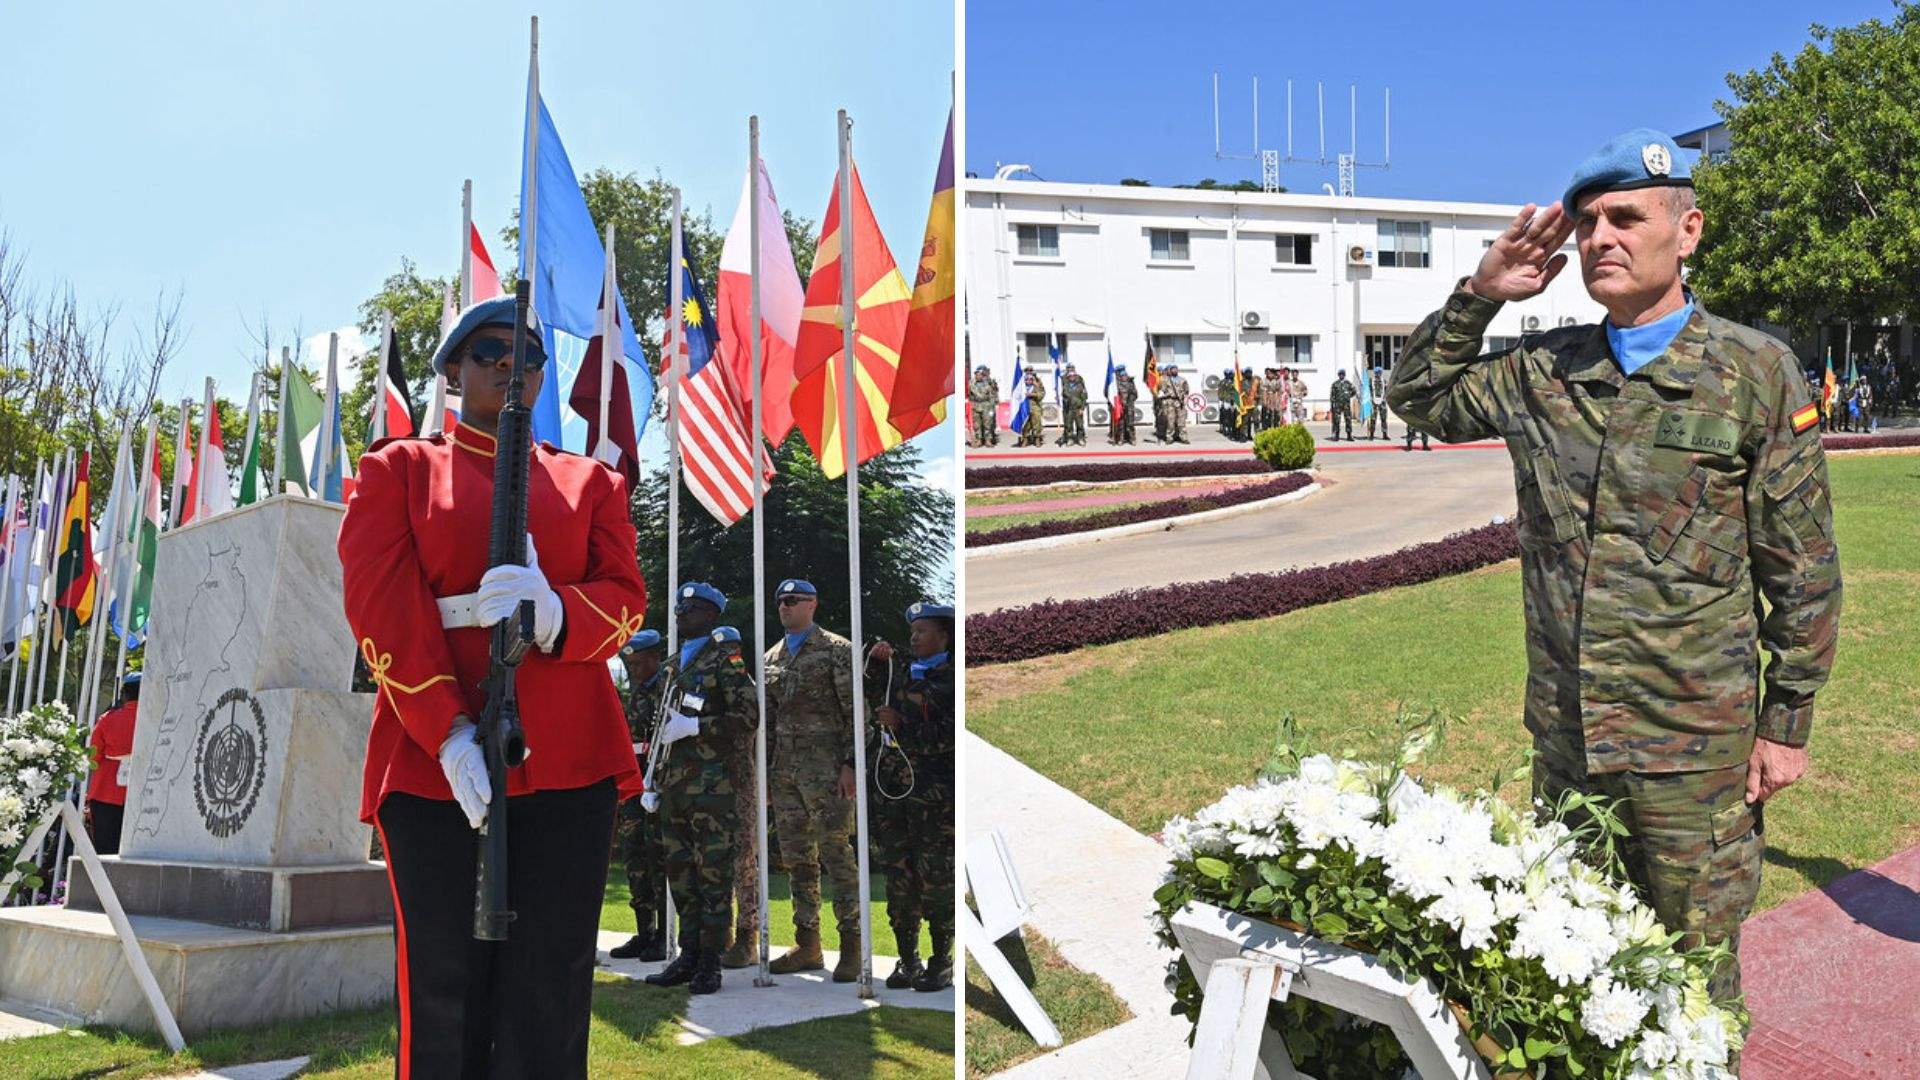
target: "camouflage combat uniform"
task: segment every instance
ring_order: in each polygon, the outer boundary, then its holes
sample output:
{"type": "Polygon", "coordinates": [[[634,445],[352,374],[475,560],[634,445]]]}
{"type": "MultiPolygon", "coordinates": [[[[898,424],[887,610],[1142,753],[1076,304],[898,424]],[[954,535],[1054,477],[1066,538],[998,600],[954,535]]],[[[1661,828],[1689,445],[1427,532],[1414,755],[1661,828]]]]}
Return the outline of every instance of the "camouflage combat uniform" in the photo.
{"type": "Polygon", "coordinates": [[[1329,400],[1330,423],[1332,428],[1330,441],[1338,441],[1344,424],[1347,441],[1354,441],[1353,420],[1351,410],[1358,391],[1353,383],[1342,374],[1331,386],[1329,400]]]}
{"type": "Polygon", "coordinates": [[[999,392],[997,384],[990,376],[975,376],[968,384],[968,400],[972,409],[973,445],[977,447],[997,444],[996,415],[999,392]]]}
{"type": "Polygon", "coordinates": [[[1163,426],[1162,441],[1186,442],[1187,397],[1189,392],[1189,385],[1183,376],[1161,374],[1155,393],[1155,400],[1160,422],[1163,426]]]}
{"type": "Polygon", "coordinates": [[[689,691],[704,696],[698,732],[667,747],[657,780],[667,875],[680,921],[681,948],[720,950],[726,946],[735,865],[736,795],[730,764],[742,742],[750,743],[758,720],[754,681],[742,658],[737,631],[723,627],[713,632],[683,671],[678,656],[670,657],[663,671],[670,703],[689,691]]]}
{"type": "Polygon", "coordinates": [[[1386,387],[1389,377],[1385,368],[1373,368],[1367,374],[1366,379],[1371,409],[1367,424],[1369,439],[1374,439],[1377,423],[1380,438],[1384,440],[1391,438],[1388,423],[1389,412],[1386,402],[1386,387]]]}
{"type": "Polygon", "coordinates": [[[1025,422],[1019,435],[1018,446],[1040,446],[1043,441],[1043,412],[1044,388],[1036,374],[1030,373],[1025,385],[1024,390],[1028,405],[1025,422]]]}
{"type": "MultiPolygon", "coordinates": [[[[880,849],[880,868],[885,873],[888,917],[901,949],[916,941],[923,918],[928,925],[935,955],[946,956],[952,942],[955,865],[955,812],[954,785],[956,730],[954,670],[948,660],[916,679],[909,668],[896,672],[893,708],[902,715],[892,746],[885,746],[880,725],[870,720],[867,737],[873,834],[880,849]]],[[[867,700],[876,705],[886,700],[886,684],[879,683],[867,700]]]]}
{"type": "Polygon", "coordinates": [[[1136,442],[1136,422],[1134,412],[1138,397],[1138,389],[1130,374],[1122,373],[1116,376],[1115,392],[1118,405],[1110,423],[1109,442],[1115,445],[1126,444],[1131,445],[1136,442]]]}
{"type": "Polygon", "coordinates": [[[853,802],[839,796],[839,765],[851,755],[853,713],[852,648],[848,640],[815,625],[797,652],[790,654],[784,639],[768,651],[765,661],[769,721],[774,738],[769,776],[770,808],[782,858],[789,876],[796,930],[819,928],[822,869],[831,886],[834,912],[844,940],[857,924],[859,877],[851,838],[855,830],[853,802]]]}
{"type": "Polygon", "coordinates": [[[1086,410],[1088,403],[1088,392],[1084,377],[1076,372],[1063,376],[1061,390],[1062,426],[1061,444],[1086,445],[1086,410]]]}
{"type": "MultiPolygon", "coordinates": [[[[619,807],[617,840],[619,854],[624,866],[629,892],[629,903],[635,915],[637,933],[643,937],[653,932],[664,932],[664,858],[659,815],[644,812],[639,797],[624,801],[619,807]]],[[[645,683],[630,689],[625,701],[625,714],[633,743],[640,748],[650,739],[657,718],[661,692],[665,685],[664,669],[645,683]]],[[[641,749],[636,751],[644,769],[646,753],[641,749]]]]}
{"type": "MultiPolygon", "coordinates": [[[[1510,450],[1517,480],[1529,667],[1524,718],[1536,746],[1535,790],[1548,799],[1571,787],[1625,798],[1626,864],[1636,886],[1666,926],[1733,943],[1758,890],[1763,844],[1761,813],[1744,802],[1747,764],[1756,736],[1795,747],[1806,744],[1816,693],[1830,672],[1838,634],[1841,582],[1817,418],[1791,352],[1768,336],[1696,308],[1665,354],[1628,377],[1613,359],[1603,325],[1572,326],[1525,337],[1519,347],[1481,358],[1481,340],[1499,305],[1459,289],[1420,325],[1392,374],[1388,399],[1406,422],[1447,442],[1500,437],[1510,450]],[[1760,650],[1772,658],[1761,678],[1760,650]]],[[[1738,992],[1738,961],[1715,978],[1716,993],[1738,992]]]]}

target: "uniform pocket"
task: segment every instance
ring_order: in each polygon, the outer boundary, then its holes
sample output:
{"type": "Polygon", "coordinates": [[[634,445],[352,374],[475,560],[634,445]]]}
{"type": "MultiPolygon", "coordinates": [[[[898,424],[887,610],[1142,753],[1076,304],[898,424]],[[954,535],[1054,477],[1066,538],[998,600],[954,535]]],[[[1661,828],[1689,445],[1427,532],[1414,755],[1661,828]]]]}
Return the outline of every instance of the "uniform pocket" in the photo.
{"type": "Polygon", "coordinates": [[[1763,479],[1762,486],[1765,495],[1778,509],[1803,551],[1818,551],[1831,543],[1831,510],[1829,490],[1824,481],[1823,457],[1811,448],[1801,452],[1763,479]]]}
{"type": "Polygon", "coordinates": [[[1575,539],[1581,532],[1579,518],[1562,481],[1550,446],[1528,451],[1521,474],[1518,492],[1523,532],[1529,532],[1536,540],[1558,544],[1575,539]]]}

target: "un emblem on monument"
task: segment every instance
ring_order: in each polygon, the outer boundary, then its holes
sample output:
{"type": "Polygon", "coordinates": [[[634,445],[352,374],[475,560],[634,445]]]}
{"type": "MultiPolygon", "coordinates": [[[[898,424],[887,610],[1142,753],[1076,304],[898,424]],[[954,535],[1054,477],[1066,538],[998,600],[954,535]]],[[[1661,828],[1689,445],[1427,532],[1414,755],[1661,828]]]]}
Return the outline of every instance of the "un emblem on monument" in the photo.
{"type": "Polygon", "coordinates": [[[266,726],[260,705],[246,690],[234,687],[222,695],[202,720],[194,751],[193,787],[196,806],[209,833],[216,838],[227,838],[243,827],[252,812],[264,781],[266,762],[266,726]]]}

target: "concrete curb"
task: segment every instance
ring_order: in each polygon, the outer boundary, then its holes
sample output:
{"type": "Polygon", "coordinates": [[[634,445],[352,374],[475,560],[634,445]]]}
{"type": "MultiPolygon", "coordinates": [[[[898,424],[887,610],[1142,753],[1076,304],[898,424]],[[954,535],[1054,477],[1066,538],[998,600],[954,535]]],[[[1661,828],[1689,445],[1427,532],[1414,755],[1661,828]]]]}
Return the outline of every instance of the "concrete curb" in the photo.
{"type": "Polygon", "coordinates": [[[969,494],[980,495],[1039,493],[1087,488],[1124,487],[1157,484],[1172,486],[1186,484],[1213,483],[1242,480],[1256,482],[1284,472],[1276,470],[1270,473],[1238,473],[1197,476],[1140,477],[1113,481],[1062,480],[1041,484],[975,488],[966,489],[969,494]]]}
{"type": "Polygon", "coordinates": [[[1300,489],[1262,500],[1185,515],[1081,532],[979,547],[966,547],[964,554],[968,559],[982,559],[1112,539],[1139,534],[1160,532],[1278,506],[1305,498],[1322,490],[1322,486],[1317,480],[1300,489]]]}

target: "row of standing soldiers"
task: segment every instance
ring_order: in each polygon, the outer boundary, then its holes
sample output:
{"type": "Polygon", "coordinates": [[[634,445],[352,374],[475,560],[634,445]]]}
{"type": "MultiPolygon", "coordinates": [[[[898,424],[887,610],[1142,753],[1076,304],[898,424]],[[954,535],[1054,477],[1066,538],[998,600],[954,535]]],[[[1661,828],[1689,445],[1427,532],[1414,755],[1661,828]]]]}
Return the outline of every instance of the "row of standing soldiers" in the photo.
{"type": "Polygon", "coordinates": [[[1258,432],[1290,423],[1304,423],[1308,416],[1306,383],[1291,368],[1267,368],[1262,376],[1248,370],[1223,372],[1217,393],[1220,406],[1219,426],[1222,434],[1235,441],[1250,441],[1258,432]]]}
{"type": "MultiPolygon", "coordinates": [[[[1186,432],[1188,384],[1172,364],[1159,369],[1153,393],[1156,439],[1163,443],[1188,443],[1186,432]]],[[[967,388],[971,422],[971,447],[998,446],[998,424],[999,386],[986,365],[977,366],[967,388]]],[[[1061,379],[1062,432],[1055,446],[1086,445],[1086,417],[1089,400],[1087,385],[1072,363],[1066,364],[1061,379]]],[[[1114,372],[1112,412],[1108,434],[1109,445],[1135,444],[1137,440],[1134,413],[1140,393],[1130,372],[1121,369],[1114,372]]],[[[1024,377],[1025,413],[1017,429],[1017,446],[1029,447],[1044,445],[1042,410],[1046,391],[1037,372],[1028,370],[1024,377]]]]}
{"type": "MultiPolygon", "coordinates": [[[[665,959],[667,922],[663,899],[669,891],[680,921],[678,958],[646,981],[708,994],[720,989],[721,968],[743,968],[757,962],[759,934],[756,744],[757,693],[735,628],[718,625],[727,598],[710,584],[682,585],[674,609],[683,646],[670,658],[657,631],[641,631],[621,651],[630,678],[626,712],[641,762],[657,757],[647,794],[622,805],[619,839],[638,933],[610,954],[617,958],[665,959]],[[690,709],[700,714],[686,738],[675,737],[690,709]],[[650,756],[655,737],[667,744],[650,756]]],[[[854,982],[861,969],[858,865],[854,847],[852,644],[812,622],[818,596],[812,583],[789,578],[775,591],[784,638],[765,654],[768,737],[768,813],[791,890],[796,945],[768,965],[774,975],[822,969],[821,883],[826,878],[841,945],[832,980],[854,982]]],[[[955,718],[951,607],[924,602],[909,608],[911,657],[901,663],[884,641],[875,646],[863,668],[870,687],[867,748],[872,832],[886,879],[887,910],[900,958],[886,985],[932,992],[952,985],[955,718]],[[918,947],[922,921],[929,929],[931,952],[923,962],[918,947]]]]}

